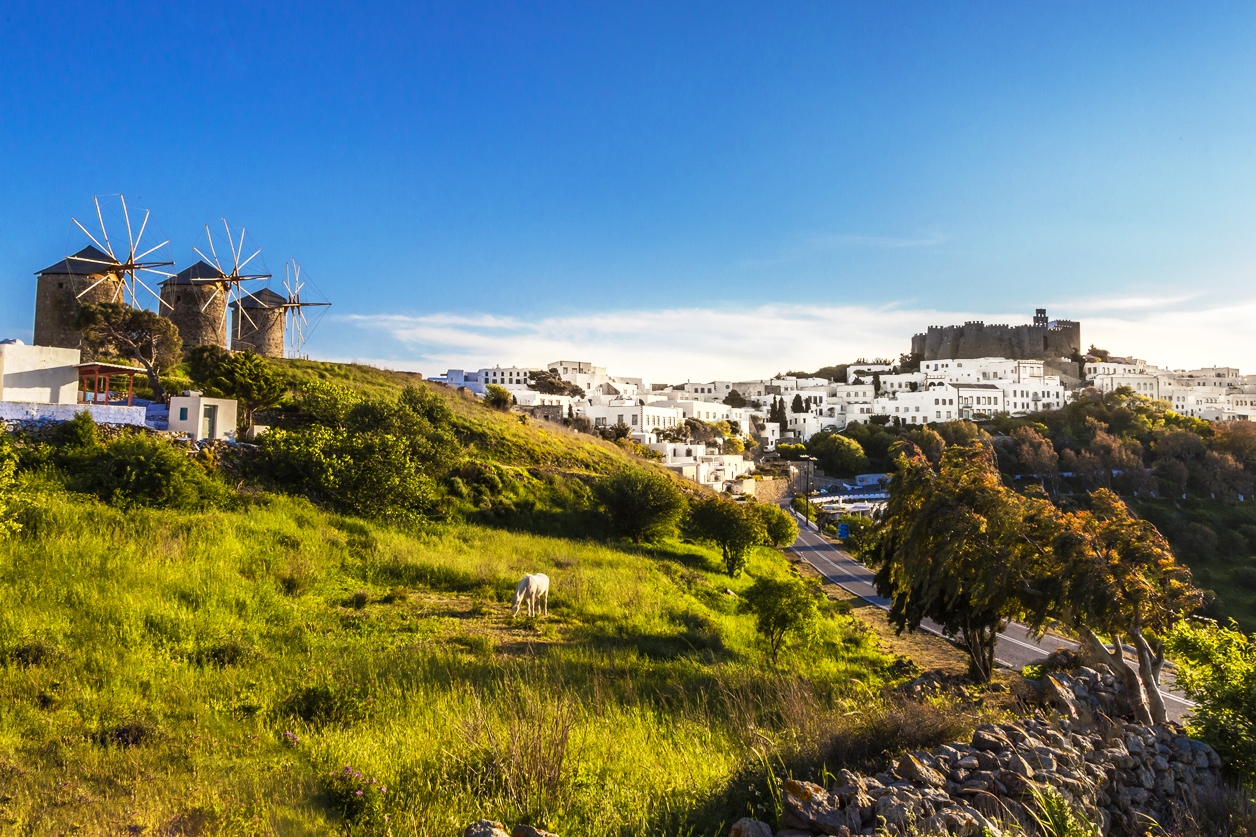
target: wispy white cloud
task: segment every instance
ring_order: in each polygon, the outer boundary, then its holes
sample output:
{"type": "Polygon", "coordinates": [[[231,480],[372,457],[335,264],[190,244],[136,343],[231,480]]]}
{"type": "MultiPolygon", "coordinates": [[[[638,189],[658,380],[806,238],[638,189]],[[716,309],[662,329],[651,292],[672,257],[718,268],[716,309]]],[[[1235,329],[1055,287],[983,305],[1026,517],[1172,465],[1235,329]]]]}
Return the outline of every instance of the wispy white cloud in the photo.
{"type": "MultiPolygon", "coordinates": [[[[530,319],[503,316],[436,313],[421,316],[359,315],[340,318],[342,322],[392,339],[372,341],[374,353],[406,359],[374,362],[436,374],[448,368],[476,368],[497,363],[534,366],[560,358],[591,360],[619,374],[644,376],[652,382],[760,377],[792,369],[809,369],[862,357],[894,357],[908,350],[911,335],[930,326],[980,319],[992,323],[1026,323],[1027,313],[956,311],[909,307],[765,305],[751,308],[675,308],[588,313],[530,319]]],[[[1051,314],[1081,319],[1084,341],[1167,366],[1238,365],[1256,372],[1256,345],[1251,337],[1256,319],[1256,299],[1206,305],[1192,296],[1137,299],[1084,299],[1054,303],[1051,314]]]]}

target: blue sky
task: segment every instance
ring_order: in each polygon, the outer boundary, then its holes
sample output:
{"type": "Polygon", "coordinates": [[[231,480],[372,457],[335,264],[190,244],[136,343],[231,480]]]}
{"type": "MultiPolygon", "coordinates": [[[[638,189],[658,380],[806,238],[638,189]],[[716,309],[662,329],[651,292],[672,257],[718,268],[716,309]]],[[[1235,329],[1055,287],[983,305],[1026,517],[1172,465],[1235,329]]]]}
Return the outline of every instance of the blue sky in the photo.
{"type": "Polygon", "coordinates": [[[152,213],[181,267],[191,262],[207,221],[245,225],[273,271],[295,256],[335,305],[307,348],[313,356],[362,359],[429,372],[496,361],[537,364],[571,353],[656,379],[755,375],[905,350],[911,331],[960,318],[1023,322],[1037,305],[1084,321],[1086,339],[1172,366],[1233,362],[1255,371],[1253,269],[1256,263],[1256,9],[1249,4],[750,4],[607,3],[291,4],[79,4],[6,2],[0,13],[0,334],[30,339],[35,272],[86,242],[69,221],[91,209],[91,195],[120,192],[152,213]]]}

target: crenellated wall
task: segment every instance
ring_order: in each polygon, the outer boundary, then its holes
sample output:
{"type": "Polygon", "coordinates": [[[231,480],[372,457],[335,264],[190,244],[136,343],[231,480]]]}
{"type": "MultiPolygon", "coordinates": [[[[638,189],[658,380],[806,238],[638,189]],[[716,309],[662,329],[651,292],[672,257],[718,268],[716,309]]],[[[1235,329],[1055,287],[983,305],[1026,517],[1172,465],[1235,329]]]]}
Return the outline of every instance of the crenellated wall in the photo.
{"type": "Polygon", "coordinates": [[[1081,326],[1077,321],[1060,320],[1045,324],[1029,324],[1014,326],[973,321],[951,326],[930,326],[926,332],[912,336],[911,351],[923,355],[924,360],[935,360],[989,357],[1002,357],[1012,359],[1053,359],[1070,356],[1073,352],[1081,350],[1081,326]]]}

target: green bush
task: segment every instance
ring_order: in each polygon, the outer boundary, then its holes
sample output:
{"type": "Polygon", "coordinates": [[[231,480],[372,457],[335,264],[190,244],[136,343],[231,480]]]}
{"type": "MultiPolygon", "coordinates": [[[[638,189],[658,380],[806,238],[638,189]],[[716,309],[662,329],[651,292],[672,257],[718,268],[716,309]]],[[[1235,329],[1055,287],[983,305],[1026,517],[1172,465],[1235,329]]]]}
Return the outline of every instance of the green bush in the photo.
{"type": "Polygon", "coordinates": [[[757,579],[742,595],[740,609],[755,616],[757,630],[767,643],[773,664],[777,663],[779,653],[786,638],[792,634],[805,642],[813,636],[819,615],[818,595],[814,585],[796,577],[782,579],[768,578],[757,579]]]}
{"type": "Polygon", "coordinates": [[[347,765],[323,779],[322,785],[332,806],[343,818],[345,822],[361,828],[384,828],[391,818],[387,813],[388,788],[382,781],[347,765]]]}
{"type": "Polygon", "coordinates": [[[500,386],[491,384],[486,387],[484,399],[484,404],[491,409],[502,411],[509,410],[510,406],[514,404],[515,400],[508,390],[500,386]]]}
{"type": "Polygon", "coordinates": [[[9,497],[11,496],[18,459],[11,442],[6,435],[0,435],[0,538],[17,530],[18,524],[13,520],[8,508],[9,497]]]}
{"type": "Polygon", "coordinates": [[[785,512],[777,504],[755,504],[753,507],[759,515],[765,527],[769,541],[776,547],[792,545],[798,536],[798,527],[792,516],[785,512]]]}
{"type": "Polygon", "coordinates": [[[406,522],[431,513],[436,505],[436,484],[422,469],[407,440],[387,433],[356,433],[318,425],[298,430],[273,429],[259,439],[259,466],[262,477],[281,490],[304,495],[337,512],[363,517],[406,522]]]}
{"type": "Polygon", "coordinates": [[[199,466],[184,452],[165,440],[140,433],[127,433],[102,444],[96,424],[84,410],[60,428],[59,443],[50,460],[58,469],[66,486],[72,490],[93,494],[120,508],[140,506],[191,510],[225,506],[231,503],[234,495],[225,484],[199,466]]]}
{"type": "Polygon", "coordinates": [[[628,467],[614,473],[594,483],[594,494],[608,520],[612,532],[636,542],[664,537],[672,533],[686,505],[684,496],[673,479],[664,474],[649,469],[628,467]]]}
{"type": "Polygon", "coordinates": [[[1224,628],[1211,621],[1180,622],[1168,637],[1167,649],[1177,665],[1176,681],[1187,695],[1199,704],[1187,726],[1192,733],[1213,746],[1232,772],[1247,782],[1256,780],[1256,678],[1256,635],[1245,635],[1233,621],[1224,628]]]}

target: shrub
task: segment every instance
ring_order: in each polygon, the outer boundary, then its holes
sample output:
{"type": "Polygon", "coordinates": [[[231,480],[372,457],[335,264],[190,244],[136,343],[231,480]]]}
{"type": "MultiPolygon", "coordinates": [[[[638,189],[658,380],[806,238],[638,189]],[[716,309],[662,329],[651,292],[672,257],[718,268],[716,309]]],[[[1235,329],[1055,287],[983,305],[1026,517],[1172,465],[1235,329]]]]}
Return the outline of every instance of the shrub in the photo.
{"type": "Polygon", "coordinates": [[[7,436],[0,434],[0,538],[17,530],[18,524],[12,519],[12,515],[8,508],[8,500],[12,493],[17,463],[17,457],[12,445],[7,436]]]}
{"type": "Polygon", "coordinates": [[[304,494],[314,501],[342,513],[401,522],[410,521],[431,511],[436,503],[436,484],[421,468],[407,440],[387,433],[352,433],[338,428],[315,426],[298,430],[274,429],[260,438],[259,474],[282,490],[304,494]]]}
{"type": "Polygon", "coordinates": [[[508,390],[498,385],[491,384],[486,387],[486,392],[484,398],[484,404],[491,409],[503,411],[508,410],[514,404],[515,400],[508,390]]]}
{"type": "Polygon", "coordinates": [[[343,426],[351,409],[362,400],[361,396],[353,390],[341,385],[320,381],[309,381],[303,385],[298,404],[299,409],[319,424],[335,427],[343,426]]]}
{"type": "Polygon", "coordinates": [[[74,438],[85,446],[59,450],[58,459],[70,489],[93,494],[118,507],[146,506],[189,510],[228,505],[232,495],[227,487],[167,441],[145,435],[128,433],[102,445],[86,446],[88,436],[84,424],[72,431],[74,438]]]}
{"type": "Polygon", "coordinates": [[[314,726],[351,724],[365,717],[372,702],[369,697],[364,697],[359,690],[335,683],[320,683],[303,687],[284,701],[281,708],[283,714],[298,718],[314,726]]]}
{"type": "Polygon", "coordinates": [[[389,792],[387,786],[380,780],[347,765],[322,780],[324,790],[333,808],[339,812],[346,822],[361,827],[382,826],[391,819],[385,810],[389,792]]]}
{"type": "Polygon", "coordinates": [[[630,539],[635,542],[663,537],[672,532],[685,507],[685,498],[674,481],[666,475],[652,470],[628,467],[606,477],[594,484],[594,495],[602,507],[613,533],[630,539]]]}
{"type": "Polygon", "coordinates": [[[1188,727],[1192,733],[1212,745],[1233,772],[1248,782],[1256,779],[1256,689],[1251,688],[1256,679],[1256,637],[1243,634],[1234,622],[1223,628],[1212,621],[1180,622],[1168,637],[1167,648],[1178,666],[1176,680],[1188,696],[1199,704],[1188,727]]]}

